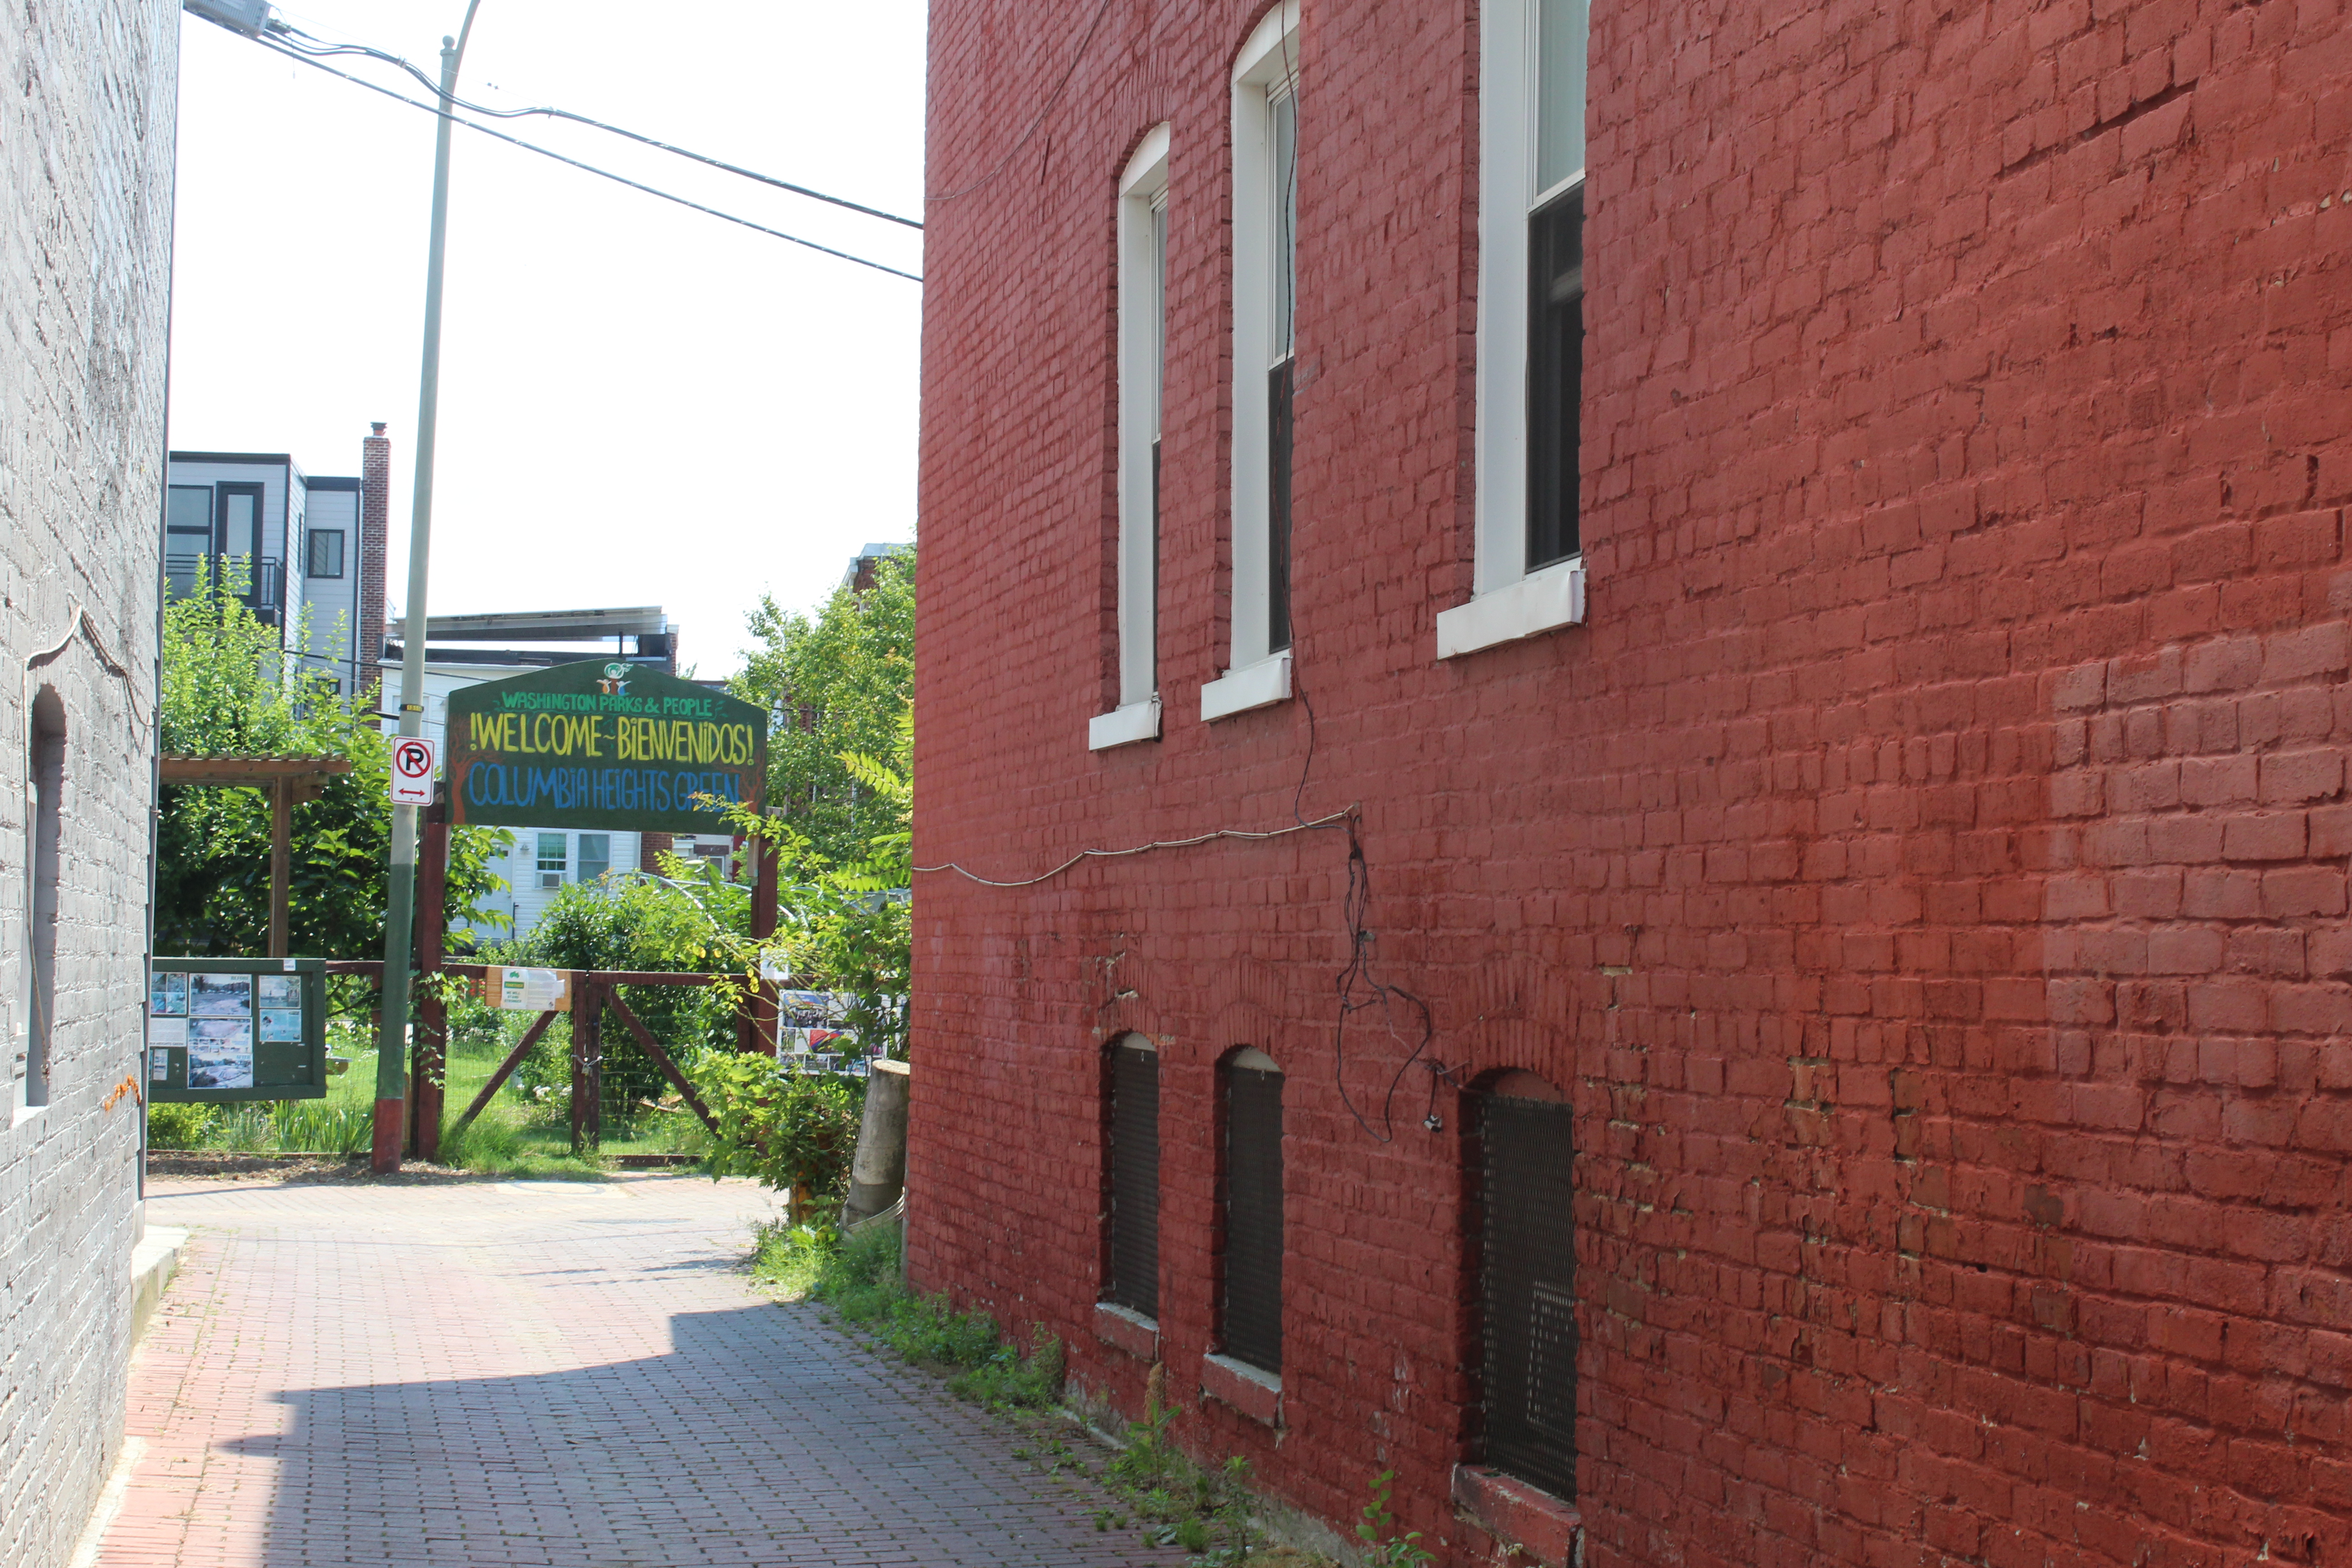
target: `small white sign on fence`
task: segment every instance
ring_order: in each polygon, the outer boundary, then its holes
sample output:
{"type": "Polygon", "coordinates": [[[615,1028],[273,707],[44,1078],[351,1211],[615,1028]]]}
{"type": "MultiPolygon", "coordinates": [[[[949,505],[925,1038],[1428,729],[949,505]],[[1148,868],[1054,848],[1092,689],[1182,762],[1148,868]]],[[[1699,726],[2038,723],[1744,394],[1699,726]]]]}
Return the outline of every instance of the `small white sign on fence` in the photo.
{"type": "Polygon", "coordinates": [[[571,1001],[571,972],[566,970],[490,965],[487,978],[493,1005],[502,1010],[533,1012],[567,1009],[571,1001]]]}

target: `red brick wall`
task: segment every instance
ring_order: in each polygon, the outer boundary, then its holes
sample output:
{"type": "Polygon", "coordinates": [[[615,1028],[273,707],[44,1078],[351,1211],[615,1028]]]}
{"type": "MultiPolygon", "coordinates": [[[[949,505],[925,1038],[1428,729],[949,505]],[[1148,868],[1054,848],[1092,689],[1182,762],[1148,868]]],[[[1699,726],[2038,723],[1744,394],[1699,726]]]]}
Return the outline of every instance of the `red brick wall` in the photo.
{"type": "MultiPolygon", "coordinates": [[[[1475,20],[1470,5],[1305,0],[1296,619],[1299,700],[1204,727],[1196,700],[1225,646],[1225,68],[1256,11],[1215,0],[1113,5],[1029,140],[1096,7],[934,0],[929,187],[936,193],[928,232],[917,859],[1025,878],[1073,853],[1360,806],[1381,973],[1430,1001],[1437,1057],[1463,1078],[1519,1067],[1568,1087],[1577,1106],[1585,1561],[1597,1564],[2325,1563],[2352,1554],[2352,939],[2346,936],[2347,648],[2343,510],[2352,500],[2352,23],[2336,3],[1595,6],[1584,483],[1590,624],[1440,665],[1433,617],[1466,595],[1475,272],[1475,20]],[[1104,692],[1115,177],[1139,136],[1162,119],[1174,130],[1159,742],[1090,754],[1085,727],[1104,692]]],[[[1360,1015],[1333,1058],[1346,840],[1325,832],[1095,862],[1027,890],[919,876],[909,1261],[918,1280],[1069,1339],[1074,1378],[1131,1411],[1145,1367],[1089,1331],[1101,1258],[1099,1049],[1129,1027],[1162,1041],[1162,1352],[1197,1452],[1247,1454],[1267,1490],[1343,1522],[1391,1465],[1405,1520],[1465,1563],[1488,1550],[1444,1500],[1474,1439],[1454,1100],[1416,1067],[1398,1083],[1392,1142],[1366,1136],[1338,1095],[1377,1111],[1407,1047],[1360,1015]],[[1286,1436],[1192,1396],[1212,1327],[1213,1062],[1246,1042],[1289,1069],[1286,1436]]]]}

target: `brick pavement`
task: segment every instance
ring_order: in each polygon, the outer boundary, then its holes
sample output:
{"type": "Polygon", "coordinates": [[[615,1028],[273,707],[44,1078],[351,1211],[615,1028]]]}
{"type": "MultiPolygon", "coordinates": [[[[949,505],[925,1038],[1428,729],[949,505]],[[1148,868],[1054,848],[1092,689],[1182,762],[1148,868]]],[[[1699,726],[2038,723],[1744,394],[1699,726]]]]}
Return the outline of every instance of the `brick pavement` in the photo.
{"type": "Polygon", "coordinates": [[[98,1561],[106,1568],[289,1568],[315,1564],[781,1565],[1114,1564],[1181,1561],[1092,1527],[1090,1485],[1041,1475],[1012,1456],[1015,1435],[921,1377],[854,1347],[809,1308],[779,1306],[751,1294],[737,1267],[750,1223],[772,1206],[751,1184],[661,1174],[589,1183],[472,1183],[419,1186],[152,1184],[150,1222],[195,1227],[192,1248],[133,1363],[130,1432],[147,1442],[98,1561]]]}

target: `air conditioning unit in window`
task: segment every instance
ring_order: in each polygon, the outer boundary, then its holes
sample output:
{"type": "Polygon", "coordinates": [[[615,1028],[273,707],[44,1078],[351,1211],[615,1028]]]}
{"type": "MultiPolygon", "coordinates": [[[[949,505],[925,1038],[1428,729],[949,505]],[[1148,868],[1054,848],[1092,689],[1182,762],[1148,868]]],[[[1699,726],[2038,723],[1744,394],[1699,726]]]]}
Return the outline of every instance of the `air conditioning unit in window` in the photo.
{"type": "Polygon", "coordinates": [[[563,874],[560,871],[543,871],[540,873],[539,884],[541,889],[559,889],[563,884],[563,874]]]}

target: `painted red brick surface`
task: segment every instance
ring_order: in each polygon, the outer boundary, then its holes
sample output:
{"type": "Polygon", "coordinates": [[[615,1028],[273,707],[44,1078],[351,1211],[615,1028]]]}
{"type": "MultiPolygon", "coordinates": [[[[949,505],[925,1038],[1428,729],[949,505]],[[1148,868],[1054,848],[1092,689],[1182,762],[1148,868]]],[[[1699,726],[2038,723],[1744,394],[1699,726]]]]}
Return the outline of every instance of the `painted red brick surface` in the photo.
{"type": "MultiPolygon", "coordinates": [[[[1588,1564],[2210,1565],[2352,1559],[2352,945],[2346,917],[2352,422],[2352,24],[2337,0],[1594,5],[1583,459],[1589,624],[1438,663],[1433,618],[1468,597],[1476,273],[1476,20],[1472,4],[1305,0],[1301,62],[1296,700],[1206,726],[1197,715],[1229,636],[1227,66],[1257,13],[1228,0],[933,0],[916,860],[1017,880],[1076,853],[1360,808],[1378,971],[1432,1005],[1435,1056],[1462,1080],[1519,1068],[1569,1089],[1577,1110],[1582,1551],[1588,1564]],[[1113,678],[1114,184],[1135,143],[1160,121],[1173,127],[1158,742],[1088,752],[1113,678]]],[[[1449,1500],[1454,1465],[1478,1459],[1455,1091],[1405,1063],[1413,1020],[1358,1015],[1335,1049],[1348,838],[1324,831],[1095,861],[1021,889],[919,875],[909,1261],[917,1281],[1064,1337],[1076,1382],[1131,1413],[1148,1368],[1091,1331],[1102,1268],[1102,1048],[1130,1028],[1161,1042],[1160,1353],[1171,1390],[1198,1389],[1215,1296],[1213,1063],[1246,1043],[1286,1067],[1286,1350],[1278,1433],[1213,1401],[1189,1402],[1179,1432],[1202,1456],[1247,1455],[1265,1489],[1327,1521],[1351,1521],[1376,1471],[1398,1471],[1397,1510],[1454,1565],[1494,1552],[1449,1500]]]]}

